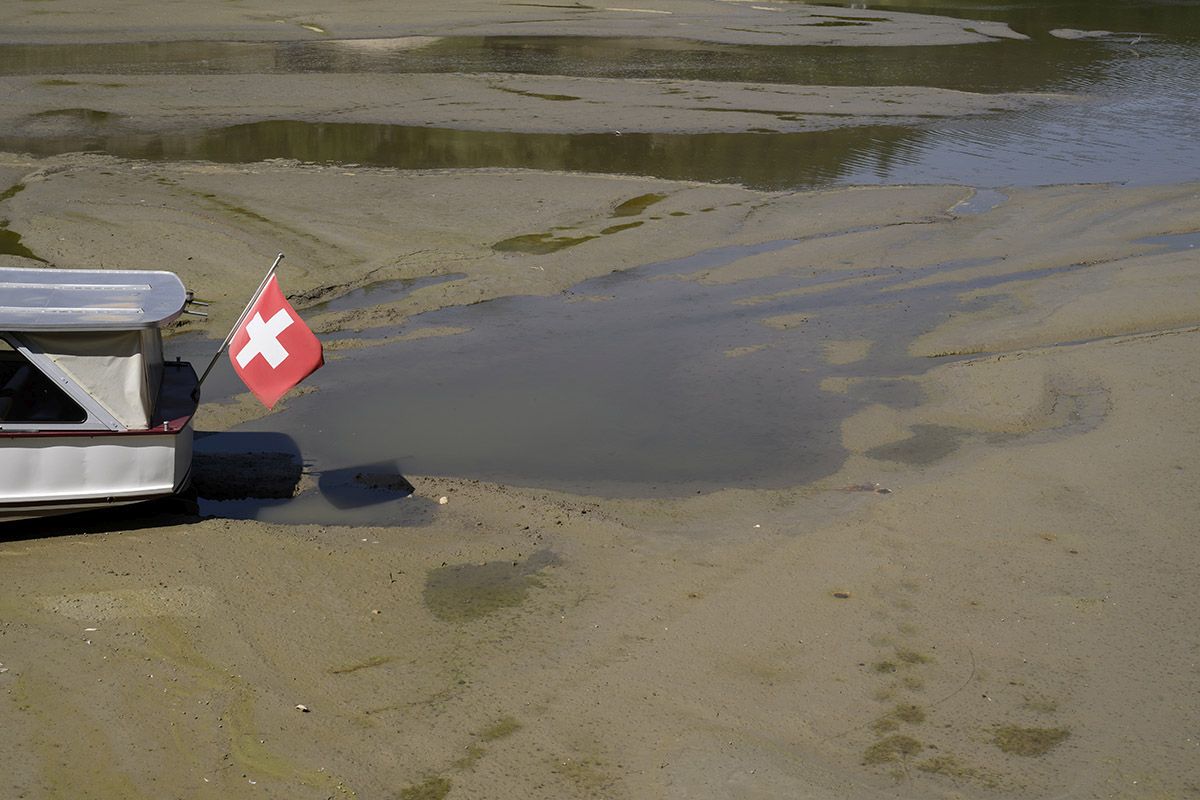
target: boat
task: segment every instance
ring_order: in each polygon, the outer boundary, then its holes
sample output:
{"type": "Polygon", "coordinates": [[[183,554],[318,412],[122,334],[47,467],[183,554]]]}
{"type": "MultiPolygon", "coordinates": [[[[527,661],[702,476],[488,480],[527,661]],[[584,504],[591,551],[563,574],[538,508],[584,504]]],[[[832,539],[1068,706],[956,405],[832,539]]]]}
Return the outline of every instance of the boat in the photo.
{"type": "Polygon", "coordinates": [[[26,519],[140,502],[174,495],[187,489],[191,476],[193,421],[199,395],[197,375],[190,362],[164,360],[162,330],[183,314],[191,298],[176,275],[167,271],[0,268],[0,520],[26,519]]]}

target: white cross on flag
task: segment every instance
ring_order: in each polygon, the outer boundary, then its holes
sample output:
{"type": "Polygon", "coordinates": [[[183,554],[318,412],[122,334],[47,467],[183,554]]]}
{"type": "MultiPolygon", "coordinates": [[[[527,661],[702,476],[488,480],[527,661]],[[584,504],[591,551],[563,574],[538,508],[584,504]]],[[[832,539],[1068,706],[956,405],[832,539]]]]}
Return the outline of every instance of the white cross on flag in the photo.
{"type": "Polygon", "coordinates": [[[281,396],[324,364],[321,344],[285,299],[273,275],[251,306],[230,340],[229,354],[234,370],[254,395],[269,408],[273,408],[281,396]]]}

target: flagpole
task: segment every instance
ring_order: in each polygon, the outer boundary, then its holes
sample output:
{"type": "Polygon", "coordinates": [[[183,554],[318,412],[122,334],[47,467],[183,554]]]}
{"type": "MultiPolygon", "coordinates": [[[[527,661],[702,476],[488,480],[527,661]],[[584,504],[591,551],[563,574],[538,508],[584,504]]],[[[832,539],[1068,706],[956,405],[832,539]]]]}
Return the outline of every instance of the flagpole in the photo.
{"type": "Polygon", "coordinates": [[[253,305],[275,272],[280,262],[284,257],[284,253],[278,253],[272,265],[262,280],[249,301],[225,338],[220,347],[199,379],[196,389],[197,397],[201,386],[214,367],[221,355],[230,343],[235,333],[241,325],[253,305]]]}

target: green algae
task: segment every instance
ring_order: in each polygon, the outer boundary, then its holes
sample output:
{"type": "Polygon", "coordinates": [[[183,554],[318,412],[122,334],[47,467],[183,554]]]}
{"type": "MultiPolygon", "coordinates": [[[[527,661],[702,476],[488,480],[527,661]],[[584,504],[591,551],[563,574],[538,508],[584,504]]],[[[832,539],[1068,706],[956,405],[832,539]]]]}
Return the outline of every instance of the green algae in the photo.
{"type": "Polygon", "coordinates": [[[481,618],[506,608],[518,607],[526,601],[530,589],[543,586],[539,573],[547,567],[557,565],[560,561],[551,551],[544,550],[533,554],[524,561],[495,561],[482,564],[464,564],[444,566],[429,571],[423,594],[425,605],[437,617],[445,621],[464,622],[481,618]]]}
{"type": "Polygon", "coordinates": [[[993,738],[993,744],[1005,753],[1029,757],[1039,757],[1045,755],[1070,737],[1070,730],[1065,728],[1035,728],[1010,725],[997,728],[993,738]]]}
{"type": "MultiPolygon", "coordinates": [[[[20,257],[45,263],[49,263],[38,256],[22,243],[22,237],[16,232],[8,228],[9,223],[7,219],[0,218],[0,255],[7,255],[20,257]]],[[[24,183],[16,183],[0,193],[0,202],[6,201],[14,197],[26,188],[24,183]]]]}
{"type": "Polygon", "coordinates": [[[613,210],[612,217],[616,218],[636,216],[642,213],[651,206],[666,199],[667,195],[659,193],[647,193],[629,199],[617,205],[613,210]]]}
{"type": "Polygon", "coordinates": [[[932,660],[930,656],[908,648],[897,648],[896,652],[896,656],[898,660],[906,664],[924,664],[928,663],[932,660]]]}
{"type": "Polygon", "coordinates": [[[454,761],[451,766],[458,770],[467,770],[471,769],[485,756],[487,751],[482,747],[476,744],[471,744],[465,750],[465,755],[454,761]]]}
{"type": "Polygon", "coordinates": [[[64,109],[54,109],[35,113],[30,115],[32,118],[47,119],[66,118],[90,125],[100,125],[108,123],[121,117],[118,113],[88,108],[66,108],[64,109]]]}
{"type": "Polygon", "coordinates": [[[923,708],[914,704],[898,704],[891,711],[872,722],[871,729],[880,734],[897,730],[904,724],[915,725],[923,723],[926,719],[926,714],[923,708]]]}
{"type": "Polygon", "coordinates": [[[863,763],[870,765],[882,764],[904,760],[921,752],[925,747],[923,743],[909,736],[901,735],[893,735],[877,741],[865,750],[863,756],[863,763]]]}
{"type": "Polygon", "coordinates": [[[522,727],[521,722],[510,716],[506,716],[486,728],[480,732],[479,737],[482,741],[488,742],[495,741],[508,737],[514,733],[522,727]]]}
{"type": "Polygon", "coordinates": [[[596,238],[595,234],[576,237],[555,236],[551,233],[534,233],[512,237],[493,244],[492,249],[498,252],[512,252],[535,255],[542,255],[554,253],[578,245],[596,238]]]}
{"type": "Polygon", "coordinates": [[[638,227],[643,225],[645,221],[636,221],[627,223],[610,226],[600,231],[601,235],[608,235],[638,227]]]}
{"type": "Polygon", "coordinates": [[[335,675],[350,674],[365,669],[381,666],[391,662],[395,658],[388,656],[375,656],[362,661],[338,667],[333,667],[328,670],[330,674],[335,675]]]}
{"type": "Polygon", "coordinates": [[[67,79],[55,78],[38,80],[36,85],[48,87],[94,86],[104,88],[127,88],[129,84],[121,82],[84,82],[67,79]]]}
{"type": "Polygon", "coordinates": [[[569,95],[540,93],[498,86],[493,86],[499,91],[537,99],[559,102],[579,101],[581,98],[569,95]]]}
{"type": "Polygon", "coordinates": [[[21,183],[17,183],[0,193],[0,202],[10,199],[18,194],[26,188],[25,184],[21,183]]]}
{"type": "Polygon", "coordinates": [[[419,783],[405,788],[398,794],[399,800],[441,800],[449,794],[452,784],[448,778],[441,776],[433,776],[419,783]]]}
{"type": "Polygon", "coordinates": [[[922,772],[958,780],[972,780],[991,788],[996,788],[999,783],[996,777],[986,770],[966,764],[956,757],[950,754],[941,754],[923,760],[915,764],[916,768],[922,772]]]}

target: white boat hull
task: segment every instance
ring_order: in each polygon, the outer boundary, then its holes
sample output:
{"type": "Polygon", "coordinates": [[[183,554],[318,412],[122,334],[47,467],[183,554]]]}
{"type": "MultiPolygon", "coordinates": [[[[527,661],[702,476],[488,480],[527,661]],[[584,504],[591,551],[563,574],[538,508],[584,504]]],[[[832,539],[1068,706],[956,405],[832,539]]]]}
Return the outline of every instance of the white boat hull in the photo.
{"type": "Polygon", "coordinates": [[[189,420],[181,429],[165,431],[144,431],[90,435],[33,434],[0,437],[0,520],[17,520],[128,504],[171,495],[185,489],[190,479],[193,430],[189,420]]]}

